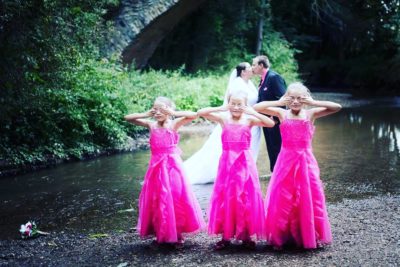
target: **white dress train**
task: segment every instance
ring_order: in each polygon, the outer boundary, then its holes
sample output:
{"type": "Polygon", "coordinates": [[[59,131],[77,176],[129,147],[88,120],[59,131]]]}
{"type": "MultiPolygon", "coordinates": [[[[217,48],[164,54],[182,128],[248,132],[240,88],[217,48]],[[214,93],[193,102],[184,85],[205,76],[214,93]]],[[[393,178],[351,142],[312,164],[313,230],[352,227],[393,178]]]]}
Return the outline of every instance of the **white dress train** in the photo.
{"type": "MultiPolygon", "coordinates": [[[[222,129],[220,125],[217,125],[212,132],[202,147],[183,163],[188,179],[191,184],[202,184],[213,183],[215,179],[219,162],[219,159],[222,152],[222,144],[221,137],[222,129]]],[[[258,92],[255,86],[250,80],[247,82],[240,77],[233,77],[232,74],[225,96],[224,103],[226,103],[229,93],[235,90],[244,90],[248,95],[248,105],[251,106],[257,103],[258,96],[258,92]]],[[[251,132],[252,136],[251,143],[251,150],[255,161],[257,160],[261,138],[261,127],[252,127],[251,132]]]]}

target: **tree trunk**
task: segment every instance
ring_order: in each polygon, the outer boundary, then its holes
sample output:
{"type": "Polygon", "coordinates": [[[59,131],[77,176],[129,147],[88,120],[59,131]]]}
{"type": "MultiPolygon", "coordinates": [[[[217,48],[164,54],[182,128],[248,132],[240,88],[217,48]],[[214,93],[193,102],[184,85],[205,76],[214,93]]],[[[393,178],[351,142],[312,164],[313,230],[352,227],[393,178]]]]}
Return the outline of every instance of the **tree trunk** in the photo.
{"type": "Polygon", "coordinates": [[[265,13],[265,9],[266,3],[265,5],[265,0],[261,0],[260,3],[260,8],[258,24],[257,32],[257,36],[255,54],[259,56],[262,48],[263,30],[264,24],[265,17],[264,19],[265,13]]]}
{"type": "Polygon", "coordinates": [[[256,49],[255,53],[256,55],[260,55],[261,50],[262,46],[263,31],[264,21],[264,17],[260,15],[258,23],[257,36],[256,49]]]}

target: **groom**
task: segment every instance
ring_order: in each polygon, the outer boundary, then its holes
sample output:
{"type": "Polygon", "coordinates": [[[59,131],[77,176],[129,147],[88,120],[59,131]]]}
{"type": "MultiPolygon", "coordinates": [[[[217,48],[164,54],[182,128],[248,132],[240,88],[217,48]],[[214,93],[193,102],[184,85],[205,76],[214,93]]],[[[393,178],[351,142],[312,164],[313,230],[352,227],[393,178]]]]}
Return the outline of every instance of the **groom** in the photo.
{"type": "MultiPolygon", "coordinates": [[[[254,58],[252,63],[252,67],[253,73],[260,76],[261,80],[259,85],[258,102],[267,101],[275,101],[280,99],[286,91],[286,85],[284,80],[279,74],[275,72],[270,69],[270,65],[268,57],[264,55],[261,55],[254,58]]],[[[273,171],[278,155],[280,151],[282,141],[279,128],[279,122],[277,118],[273,117],[276,124],[273,128],[269,128],[263,127],[263,130],[270,162],[270,168],[271,172],[273,171]]]]}

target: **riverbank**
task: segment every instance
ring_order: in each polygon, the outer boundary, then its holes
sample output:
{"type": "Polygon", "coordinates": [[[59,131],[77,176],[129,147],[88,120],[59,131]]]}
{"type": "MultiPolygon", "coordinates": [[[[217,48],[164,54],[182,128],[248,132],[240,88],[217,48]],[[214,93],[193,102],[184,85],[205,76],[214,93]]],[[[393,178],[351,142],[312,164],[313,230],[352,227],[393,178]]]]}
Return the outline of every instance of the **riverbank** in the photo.
{"type": "Polygon", "coordinates": [[[327,204],[334,238],[333,244],[324,248],[310,251],[296,250],[295,249],[277,252],[262,244],[258,244],[255,250],[251,251],[234,246],[223,251],[213,251],[213,245],[218,239],[208,237],[204,233],[187,238],[184,248],[179,250],[166,247],[156,247],[151,244],[151,240],[140,240],[135,232],[117,233],[107,233],[107,237],[92,239],[88,236],[80,233],[53,232],[49,235],[30,240],[0,240],[0,266],[107,266],[234,266],[400,266],[400,215],[399,211],[400,203],[400,195],[388,195],[359,200],[347,200],[334,204],[327,204]]]}
{"type": "MultiPolygon", "coordinates": [[[[100,150],[82,155],[81,158],[56,158],[50,155],[45,157],[42,161],[34,162],[23,165],[16,165],[9,162],[5,159],[0,159],[0,178],[5,177],[14,176],[42,169],[54,167],[67,162],[90,160],[96,158],[134,151],[141,149],[148,149],[148,132],[143,131],[132,137],[128,137],[123,145],[117,148],[100,150]]],[[[371,104],[373,99],[365,99],[353,98],[351,94],[346,93],[328,92],[316,92],[312,94],[314,98],[320,100],[326,100],[338,102],[345,108],[349,108],[358,107],[371,104]]],[[[199,133],[204,134],[208,134],[214,125],[204,120],[200,119],[181,128],[180,133],[185,134],[199,133]]],[[[396,107],[400,106],[400,99],[391,99],[389,104],[386,98],[381,99],[374,99],[376,101],[380,102],[384,101],[385,105],[396,107]]]]}
{"type": "MultiPolygon", "coordinates": [[[[148,131],[143,131],[138,133],[133,137],[127,137],[125,144],[121,148],[103,150],[85,154],[80,159],[74,158],[66,158],[62,159],[49,156],[44,160],[39,162],[22,165],[15,165],[5,160],[0,160],[0,178],[19,175],[43,169],[55,167],[64,163],[91,160],[96,158],[135,151],[149,149],[149,135],[148,131]]],[[[208,134],[215,125],[203,120],[199,120],[181,128],[180,133],[186,134],[199,133],[208,134]]]]}
{"type": "Polygon", "coordinates": [[[56,158],[52,155],[46,156],[44,160],[21,165],[13,164],[6,160],[0,160],[0,179],[3,177],[7,177],[19,175],[43,169],[55,167],[59,165],[64,163],[91,160],[96,158],[134,151],[142,149],[148,149],[149,147],[148,140],[149,134],[145,131],[137,134],[134,138],[130,137],[127,137],[125,144],[118,148],[111,149],[107,149],[95,151],[91,153],[87,153],[83,154],[80,158],[56,158]]]}

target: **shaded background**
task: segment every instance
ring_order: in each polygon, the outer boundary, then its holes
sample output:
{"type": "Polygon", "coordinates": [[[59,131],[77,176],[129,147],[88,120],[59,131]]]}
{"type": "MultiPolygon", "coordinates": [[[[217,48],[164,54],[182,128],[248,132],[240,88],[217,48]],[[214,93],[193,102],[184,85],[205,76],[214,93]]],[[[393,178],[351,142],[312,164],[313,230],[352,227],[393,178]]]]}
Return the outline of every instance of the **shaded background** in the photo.
{"type": "Polygon", "coordinates": [[[272,68],[282,74],[288,83],[300,79],[313,90],[349,92],[356,96],[371,97],[379,95],[395,96],[399,94],[400,64],[399,1],[352,1],[330,0],[289,1],[245,0],[192,0],[168,1],[104,0],[97,1],[61,0],[45,1],[41,0],[9,1],[0,2],[0,172],[2,176],[70,160],[77,160],[99,155],[129,150],[143,129],[125,123],[122,118],[127,112],[147,110],[157,95],[167,95],[175,100],[178,108],[195,110],[202,107],[220,105],[225,90],[229,73],[235,65],[242,61],[250,61],[257,53],[268,54],[272,63],[272,68]]]}

